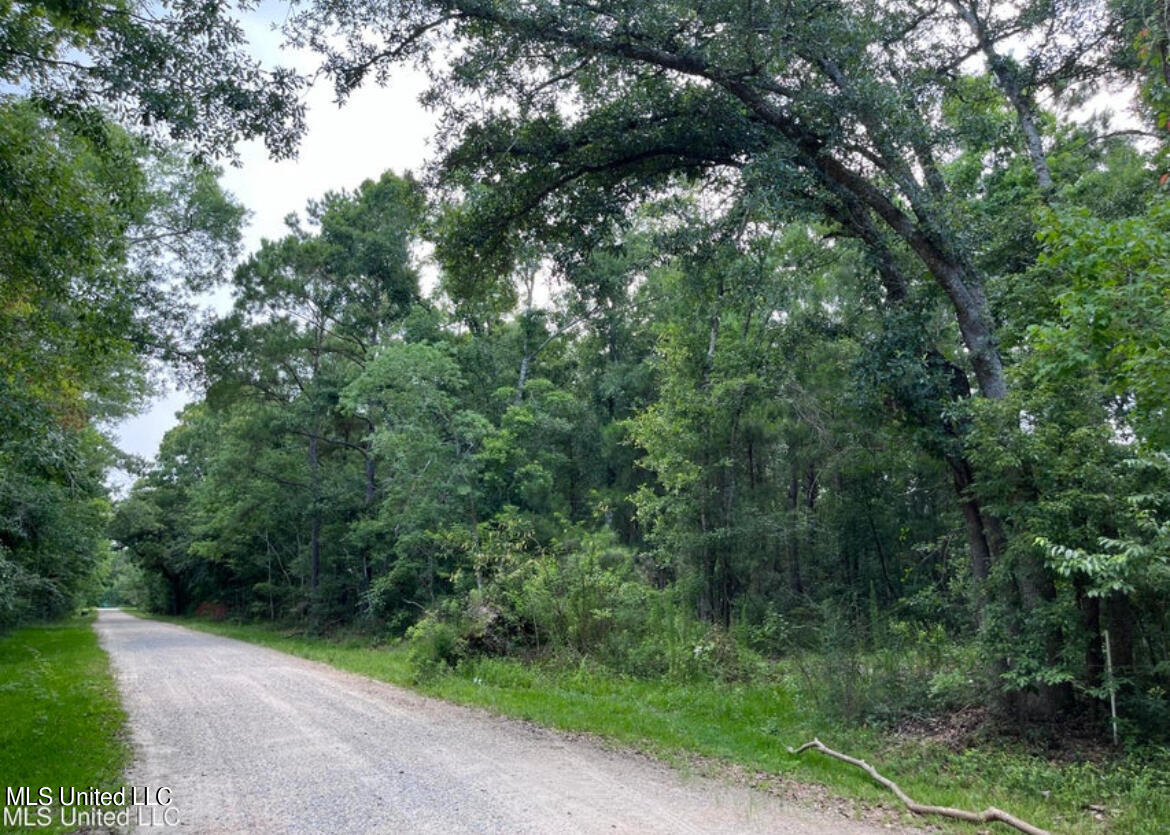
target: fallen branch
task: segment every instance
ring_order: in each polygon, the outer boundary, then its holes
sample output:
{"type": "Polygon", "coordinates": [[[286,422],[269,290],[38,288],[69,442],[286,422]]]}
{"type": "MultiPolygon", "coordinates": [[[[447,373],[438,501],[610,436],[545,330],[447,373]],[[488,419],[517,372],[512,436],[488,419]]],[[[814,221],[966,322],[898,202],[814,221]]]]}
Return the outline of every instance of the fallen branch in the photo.
{"type": "Polygon", "coordinates": [[[795,749],[788,747],[788,753],[798,756],[810,748],[814,748],[827,755],[860,768],[868,774],[876,781],[894,793],[911,812],[922,815],[938,815],[978,823],[999,821],[1030,835],[1050,835],[1047,831],[1030,824],[994,807],[989,807],[981,812],[975,812],[947,807],[934,806],[919,804],[909,797],[896,783],[880,774],[875,768],[862,760],[851,757],[829,748],[818,739],[814,739],[795,749]]]}

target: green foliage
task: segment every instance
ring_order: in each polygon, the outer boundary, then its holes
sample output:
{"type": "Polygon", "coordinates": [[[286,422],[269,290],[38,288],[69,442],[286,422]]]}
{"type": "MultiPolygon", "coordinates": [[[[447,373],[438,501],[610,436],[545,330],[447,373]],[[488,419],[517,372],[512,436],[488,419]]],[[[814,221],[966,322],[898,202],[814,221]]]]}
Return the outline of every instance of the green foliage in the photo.
{"type": "Polygon", "coordinates": [[[1092,700],[1107,698],[1102,633],[1113,636],[1121,715],[1146,716],[1151,693],[1162,693],[1167,685],[1160,649],[1165,638],[1166,561],[1161,520],[1165,515],[1164,389],[1159,368],[1162,337],[1161,237],[1162,206],[1119,201],[1138,213],[1111,217],[1068,208],[1042,213],[1039,239],[1044,251],[1025,279],[1041,301],[1036,323],[1020,330],[1015,393],[998,403],[979,403],[974,411],[972,459],[995,478],[979,486],[978,494],[1008,525],[1009,544],[1001,568],[993,574],[993,601],[985,611],[984,645],[1004,660],[998,675],[1008,688],[1029,692],[1077,691],[1092,700]],[[1136,626],[1154,639],[1142,647],[1133,639],[1136,626]]]}
{"type": "MultiPolygon", "coordinates": [[[[406,256],[418,209],[410,183],[388,176],[312,207],[313,224],[266,248],[238,271],[239,309],[206,333],[208,403],[190,409],[166,442],[158,466],[120,508],[116,535],[146,570],[157,607],[180,610],[215,601],[242,615],[299,622],[316,631],[356,622],[378,634],[409,635],[412,667],[421,679],[492,656],[523,655],[678,681],[752,681],[769,673],[763,656],[790,658],[824,700],[820,711],[853,723],[892,722],[965,708],[999,694],[1069,687],[1090,711],[1102,684],[1090,651],[1096,629],[1120,616],[1112,599],[1103,620],[1087,621],[1091,582],[1044,562],[1036,537],[1082,549],[1125,519],[1110,408],[1103,391],[1053,375],[1027,327],[1015,328],[1021,352],[1009,397],[971,405],[952,326],[931,294],[917,289],[921,310],[897,313],[873,308],[874,275],[863,251],[848,244],[825,248],[816,227],[793,225],[781,234],[748,236],[680,194],[623,241],[626,251],[594,259],[554,311],[529,306],[512,320],[481,310],[468,330],[458,309],[409,305],[416,279],[406,256]],[[959,487],[1011,533],[981,585],[962,560],[952,484],[972,468],[993,477],[959,487]],[[980,647],[951,642],[980,625],[980,647]],[[802,661],[812,651],[824,669],[813,674],[802,661]],[[646,270],[636,286],[622,274],[646,270]]],[[[1065,282],[1055,263],[1043,262],[1029,291],[1036,298],[1065,282]]],[[[1134,717],[1161,679],[1126,675],[1134,717]]]]}
{"type": "Polygon", "coordinates": [[[525,652],[561,659],[565,663],[596,663],[625,674],[685,681],[707,678],[742,679],[755,675],[758,658],[725,632],[699,621],[671,590],[657,590],[646,584],[630,550],[619,545],[611,532],[591,533],[579,527],[567,526],[562,537],[546,549],[536,546],[531,529],[513,512],[483,531],[477,567],[483,586],[470,592],[462,606],[453,600],[409,630],[413,659],[416,646],[422,667],[431,662],[425,659],[488,656],[525,652]],[[458,650],[435,649],[437,641],[444,647],[454,643],[458,650]]]}
{"type": "MultiPolygon", "coordinates": [[[[409,179],[388,174],[349,193],[330,194],[309,204],[307,226],[293,218],[286,238],[266,244],[236,271],[237,303],[232,316],[209,325],[199,337],[200,373],[209,390],[208,402],[187,409],[183,422],[165,438],[157,466],[135,488],[112,532],[156,581],[153,608],[181,612],[211,599],[253,615],[309,614],[318,626],[350,620],[360,599],[371,605],[370,586],[376,569],[383,574],[377,513],[376,447],[375,422],[409,401],[402,397],[366,403],[361,396],[374,390],[376,380],[406,372],[381,345],[392,322],[408,313],[417,297],[418,279],[409,255],[421,209],[417,186],[409,179]],[[164,513],[172,522],[155,530],[148,521],[164,513]],[[150,512],[132,513],[137,502],[150,512]]],[[[411,415],[416,423],[432,416],[424,410],[411,415]]]]}
{"type": "Polygon", "coordinates": [[[1086,210],[1049,215],[1039,237],[1046,247],[1039,265],[1060,275],[1056,321],[1037,325],[1032,335],[1038,354],[1038,374],[1050,378],[1066,378],[1090,373],[1123,402],[1117,418],[1144,440],[1163,447],[1170,441],[1164,416],[1170,405],[1170,364],[1164,337],[1170,327],[1170,243],[1170,207],[1159,197],[1142,214],[1111,221],[1102,220],[1086,210]]]}
{"type": "Polygon", "coordinates": [[[812,633],[812,650],[795,651],[790,665],[798,671],[819,713],[850,723],[886,725],[950,714],[966,708],[982,708],[989,700],[989,689],[980,672],[977,647],[959,643],[936,624],[889,618],[875,610],[869,613],[869,630],[859,629],[859,613],[822,604],[816,621],[802,627],[812,633]],[[869,638],[858,638],[869,631],[869,638]]]}
{"type": "Polygon", "coordinates": [[[52,111],[99,120],[98,111],[114,112],[123,122],[157,138],[191,143],[204,154],[232,154],[237,141],[263,137],[273,154],[289,155],[304,129],[303,108],[297,97],[306,81],[289,69],[266,70],[247,53],[243,30],[234,15],[233,5],[178,1],[161,10],[134,1],[107,5],[92,1],[39,3],[14,0],[0,8],[0,80],[28,92],[52,111]]]}
{"type": "Polygon", "coordinates": [[[178,337],[187,293],[211,280],[234,253],[242,211],[217,188],[214,172],[144,146],[104,119],[54,118],[38,105],[6,96],[0,103],[0,375],[0,567],[8,582],[0,609],[0,629],[24,620],[63,616],[92,594],[93,578],[105,551],[104,530],[110,514],[102,476],[120,457],[104,433],[109,422],[125,416],[140,404],[149,389],[146,374],[149,360],[163,356],[178,337]],[[173,241],[181,217],[184,242],[173,241]]]}
{"type": "MultiPolygon", "coordinates": [[[[985,774],[1053,827],[1089,830],[1084,798],[1124,805],[1115,828],[1139,830],[1167,819],[1163,757],[1066,768],[1012,755],[910,750],[868,729],[994,705],[1011,718],[1073,719],[1104,729],[1104,697],[1116,694],[1127,747],[1165,739],[1170,689],[1170,319],[1170,207],[1154,189],[1167,158],[1075,110],[1104,81],[1128,77],[1161,135],[1168,113],[1165,12],[1142,0],[1085,5],[1025,2],[986,13],[975,5],[785,3],[307,2],[286,23],[293,44],[322,50],[341,97],[400,60],[417,60],[433,74],[428,102],[445,113],[428,207],[419,183],[391,173],[317,200],[235,270],[232,315],[197,327],[184,294],[211,288],[237,255],[243,214],[195,159],[260,135],[282,156],[301,132],[300,78],[249,59],[230,4],[0,3],[0,78],[12,91],[0,97],[0,629],[65,614],[104,591],[104,600],[289,623],[305,631],[405,635],[405,650],[338,657],[445,693],[556,722],[784,770],[777,744],[845,725],[865,750],[894,749],[906,770],[953,775],[957,804],[985,774]],[[204,389],[129,495],[111,510],[101,477],[118,456],[101,431],[147,396],[150,362],[179,356],[204,389]],[[420,237],[430,236],[439,272],[430,300],[420,298],[420,237]]],[[[20,680],[39,695],[53,672],[38,660],[20,680]]]]}
{"type": "Polygon", "coordinates": [[[125,550],[110,551],[101,572],[101,586],[94,602],[99,606],[110,607],[146,608],[149,604],[148,599],[147,578],[141,566],[133,560],[125,550]]]}
{"type": "Polygon", "coordinates": [[[424,681],[432,679],[445,669],[455,666],[465,653],[465,643],[453,626],[432,617],[427,617],[410,627],[406,634],[409,645],[407,661],[414,673],[416,681],[424,681]]]}
{"type": "Polygon", "coordinates": [[[1063,577],[1083,577],[1087,582],[1085,593],[1094,597],[1106,597],[1113,594],[1162,596],[1170,592],[1170,523],[1165,520],[1170,499],[1170,455],[1159,453],[1145,459],[1129,459],[1120,463],[1127,470],[1136,472],[1146,492],[1125,497],[1123,506],[1119,510],[1121,529],[1116,537],[1101,536],[1097,539],[1098,552],[1054,543],[1042,536],[1036,538],[1036,545],[1047,550],[1054,569],[1063,577]]]}
{"type": "Polygon", "coordinates": [[[1127,708],[1157,701],[1168,654],[1159,483],[1144,491],[1121,462],[1162,445],[1163,210],[1146,208],[1152,156],[1123,136],[1096,136],[1104,121],[1073,122],[1065,105],[1114,69],[1135,11],[1119,4],[1086,27],[1073,9],[1027,4],[985,21],[979,9],[862,12],[846,5],[778,17],[770,7],[625,8],[421,3],[388,10],[361,4],[307,4],[286,29],[303,43],[332,44],[327,63],[343,94],[395,61],[462,39],[454,63],[435,63],[430,101],[448,112],[428,217],[415,184],[392,175],[313,203],[284,239],[266,243],[236,272],[237,310],[205,329],[200,348],[207,412],[184,417],[206,442],[164,459],[127,504],[143,498],[174,520],[161,531],[138,528],[138,559],[188,607],[205,600],[318,631],[357,623],[377,634],[410,635],[419,676],[512,653],[673,680],[756,680],[767,656],[825,658],[824,693],[844,721],[891,722],[993,699],[1005,714],[1053,716],[1072,709],[1095,721],[1103,682],[1097,645],[1105,629],[1117,636],[1127,708]],[[413,251],[425,230],[440,268],[432,298],[420,300],[413,251]],[[1034,39],[1026,63],[1005,52],[1005,38],[1034,39]],[[368,35],[388,40],[388,53],[350,52],[368,35]]]}

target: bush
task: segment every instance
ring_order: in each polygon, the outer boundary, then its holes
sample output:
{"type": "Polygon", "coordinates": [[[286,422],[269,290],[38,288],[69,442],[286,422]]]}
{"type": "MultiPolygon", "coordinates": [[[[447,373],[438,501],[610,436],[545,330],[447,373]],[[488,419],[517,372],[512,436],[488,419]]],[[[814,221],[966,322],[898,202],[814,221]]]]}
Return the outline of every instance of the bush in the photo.
{"type": "Polygon", "coordinates": [[[434,615],[428,615],[407,630],[407,638],[409,645],[407,660],[414,674],[416,681],[424,681],[435,676],[445,669],[453,668],[466,654],[466,641],[454,625],[444,622],[434,615]]]}
{"type": "Polygon", "coordinates": [[[615,672],[643,678],[667,678],[678,681],[754,681],[776,673],[760,653],[788,657],[805,680],[805,690],[821,714],[852,722],[893,722],[903,718],[965,707],[979,701],[983,693],[969,672],[978,664],[971,648],[954,644],[941,624],[915,619],[893,619],[873,605],[844,609],[835,603],[812,604],[784,613],[772,608],[759,621],[728,631],[697,619],[684,590],[677,586],[655,589],[641,573],[632,550],[619,546],[609,530],[593,533],[570,527],[562,540],[545,549],[530,539],[479,561],[485,574],[482,585],[444,603],[408,630],[410,663],[419,679],[429,677],[466,659],[534,653],[569,664],[597,664],[615,672]]]}
{"type": "Polygon", "coordinates": [[[51,580],[29,571],[18,563],[6,558],[4,549],[0,545],[0,632],[26,622],[40,620],[50,620],[62,617],[72,609],[74,601],[62,592],[61,588],[51,580]]]}
{"type": "Polygon", "coordinates": [[[656,590],[642,575],[631,550],[617,545],[611,531],[592,533],[570,527],[565,537],[547,550],[536,548],[510,553],[507,559],[483,560],[494,568],[482,590],[470,590],[459,607],[448,606],[434,617],[450,626],[458,638],[461,652],[484,656],[512,654],[520,650],[535,651],[573,663],[589,660],[617,672],[643,677],[664,676],[680,680],[703,678],[743,680],[754,676],[763,661],[724,630],[700,622],[689,610],[678,589],[656,590]]]}

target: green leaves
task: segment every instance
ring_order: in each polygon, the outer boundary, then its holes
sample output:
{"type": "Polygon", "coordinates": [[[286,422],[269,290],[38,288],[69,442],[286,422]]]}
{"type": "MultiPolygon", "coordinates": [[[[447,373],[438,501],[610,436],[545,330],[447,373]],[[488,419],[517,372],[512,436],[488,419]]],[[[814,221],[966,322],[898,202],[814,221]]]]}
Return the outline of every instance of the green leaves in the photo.
{"type": "MultiPolygon", "coordinates": [[[[1096,597],[1106,597],[1114,593],[1129,595],[1162,595],[1170,592],[1170,454],[1154,453],[1146,457],[1129,459],[1123,465],[1123,469],[1140,481],[1141,486],[1152,492],[1133,493],[1127,496],[1120,518],[1122,532],[1118,535],[1098,537],[1095,549],[1068,547],[1051,541],[1045,537],[1036,537],[1035,545],[1046,552],[1054,569],[1064,577],[1083,577],[1088,583],[1087,593],[1096,597]]],[[[1131,480],[1130,489],[1139,485],[1131,480]]]]}
{"type": "Polygon", "coordinates": [[[219,275],[237,239],[241,211],[220,192],[213,172],[148,149],[94,111],[72,112],[55,118],[42,107],[8,97],[0,100],[0,556],[20,579],[26,617],[60,616],[90,592],[96,565],[105,558],[104,530],[108,514],[103,477],[120,455],[101,431],[139,406],[149,392],[148,363],[167,354],[184,319],[186,293],[219,275]]]}
{"type": "Polygon", "coordinates": [[[275,156],[290,156],[304,129],[304,109],[299,97],[307,81],[289,68],[266,69],[247,53],[243,31],[229,3],[176,0],[159,7],[137,2],[105,4],[94,2],[39,3],[15,0],[0,7],[0,79],[28,92],[58,116],[94,109],[115,114],[124,126],[160,141],[187,142],[203,156],[234,155],[237,142],[262,137],[275,156]]]}
{"type": "Polygon", "coordinates": [[[1170,206],[1162,199],[1152,202],[1145,214],[1113,221],[1101,221],[1086,210],[1047,215],[1040,237],[1045,246],[1040,265],[1057,272],[1062,283],[1056,298],[1059,318],[1054,322],[1036,326],[1030,333],[1037,347],[1041,375],[1056,379],[1087,373],[1097,376],[1124,405],[1122,414],[1141,438],[1163,447],[1170,441],[1166,418],[1170,403],[1170,299],[1170,206]]]}
{"type": "Polygon", "coordinates": [[[341,404],[353,413],[367,416],[377,427],[410,432],[410,427],[419,427],[451,420],[455,400],[453,394],[462,387],[463,381],[459,367],[443,345],[391,342],[381,348],[358,377],[346,386],[340,397],[341,404]]]}

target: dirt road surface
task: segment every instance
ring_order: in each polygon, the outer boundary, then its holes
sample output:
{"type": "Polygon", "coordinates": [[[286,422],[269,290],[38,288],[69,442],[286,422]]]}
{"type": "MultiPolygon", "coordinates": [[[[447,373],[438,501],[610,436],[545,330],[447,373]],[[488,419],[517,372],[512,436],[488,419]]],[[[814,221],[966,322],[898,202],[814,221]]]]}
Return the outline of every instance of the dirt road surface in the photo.
{"type": "Polygon", "coordinates": [[[759,792],[681,773],[643,757],[444,702],[265,648],[103,609],[96,627],[113,664],[129,716],[135,759],[126,784],[170,789],[169,828],[155,811],[150,832],[199,833],[771,833],[864,833],[878,830],[837,813],[798,808],[759,792]]]}

